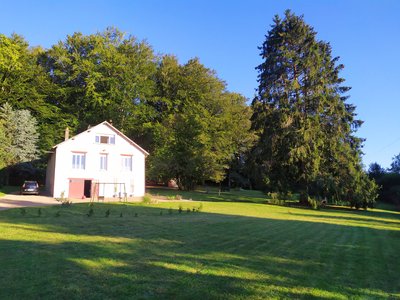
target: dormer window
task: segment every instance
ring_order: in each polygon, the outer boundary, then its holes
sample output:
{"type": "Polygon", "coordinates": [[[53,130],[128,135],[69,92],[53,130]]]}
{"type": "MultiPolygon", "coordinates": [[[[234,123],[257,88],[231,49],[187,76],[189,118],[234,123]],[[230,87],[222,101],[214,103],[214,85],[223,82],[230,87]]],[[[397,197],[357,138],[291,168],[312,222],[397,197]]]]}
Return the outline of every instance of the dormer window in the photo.
{"type": "Polygon", "coordinates": [[[115,135],[96,135],[95,140],[96,143],[99,144],[115,144],[115,135]]]}

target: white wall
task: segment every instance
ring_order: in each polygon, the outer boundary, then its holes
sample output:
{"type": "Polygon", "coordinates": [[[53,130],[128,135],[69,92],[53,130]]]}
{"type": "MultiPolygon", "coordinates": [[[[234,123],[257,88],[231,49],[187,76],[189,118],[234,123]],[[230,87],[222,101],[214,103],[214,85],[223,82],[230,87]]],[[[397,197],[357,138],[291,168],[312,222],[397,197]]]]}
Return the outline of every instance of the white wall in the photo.
{"type": "MultiPolygon", "coordinates": [[[[125,183],[126,191],[128,196],[139,197],[143,196],[145,192],[145,155],[140,150],[130,143],[123,137],[119,135],[108,126],[104,124],[100,124],[58,145],[56,149],[56,164],[54,175],[55,180],[53,197],[60,197],[62,191],[67,198],[69,191],[69,178],[75,178],[92,179],[93,181],[115,183],[125,183]],[[85,170],[77,169],[72,169],[72,156],[73,152],[85,152],[86,156],[85,170]],[[100,134],[115,134],[115,144],[99,144],[95,142],[95,136],[100,134]],[[132,171],[122,171],[121,162],[121,154],[126,155],[132,155],[132,171]],[[108,165],[107,171],[100,169],[100,154],[108,154],[108,165]]],[[[114,184],[104,185],[105,197],[112,197],[115,189],[114,184]]],[[[101,195],[104,189],[100,189],[101,195]]]]}

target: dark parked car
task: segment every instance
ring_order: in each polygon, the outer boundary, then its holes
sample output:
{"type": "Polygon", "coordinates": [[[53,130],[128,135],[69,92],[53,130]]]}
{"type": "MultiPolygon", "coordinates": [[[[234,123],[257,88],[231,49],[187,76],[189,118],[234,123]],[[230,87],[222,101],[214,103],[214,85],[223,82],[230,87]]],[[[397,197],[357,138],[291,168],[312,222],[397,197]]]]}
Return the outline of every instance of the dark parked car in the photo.
{"type": "Polygon", "coordinates": [[[22,184],[20,192],[22,194],[20,195],[25,194],[33,194],[38,195],[39,193],[39,186],[37,182],[38,181],[25,181],[23,185],[22,184]]]}

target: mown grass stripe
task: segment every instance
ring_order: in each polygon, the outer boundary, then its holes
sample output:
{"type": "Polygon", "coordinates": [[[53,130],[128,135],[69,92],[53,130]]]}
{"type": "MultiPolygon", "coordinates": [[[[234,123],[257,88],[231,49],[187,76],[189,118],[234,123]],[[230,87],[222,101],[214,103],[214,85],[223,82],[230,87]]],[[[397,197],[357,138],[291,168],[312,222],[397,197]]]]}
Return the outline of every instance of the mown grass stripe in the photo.
{"type": "Polygon", "coordinates": [[[61,210],[61,217],[53,216],[61,208],[49,207],[43,208],[42,217],[37,217],[35,209],[27,209],[27,216],[22,216],[18,210],[0,212],[0,251],[2,287],[0,291],[0,299],[42,298],[94,299],[115,298],[151,298],[198,299],[209,298],[228,299],[319,298],[334,299],[363,298],[384,299],[397,294],[400,288],[397,280],[400,268],[396,261],[399,245],[398,227],[400,215],[382,212],[345,212],[338,210],[316,211],[247,203],[204,203],[204,212],[178,214],[177,209],[180,204],[186,207],[199,206],[197,202],[183,203],[176,202],[145,205],[95,204],[93,217],[87,217],[88,205],[75,205],[61,210]],[[108,219],[104,217],[104,213],[110,207],[112,212],[108,219]],[[173,213],[169,215],[168,208],[173,207],[173,213]],[[118,217],[122,210],[125,216],[118,217]]]}

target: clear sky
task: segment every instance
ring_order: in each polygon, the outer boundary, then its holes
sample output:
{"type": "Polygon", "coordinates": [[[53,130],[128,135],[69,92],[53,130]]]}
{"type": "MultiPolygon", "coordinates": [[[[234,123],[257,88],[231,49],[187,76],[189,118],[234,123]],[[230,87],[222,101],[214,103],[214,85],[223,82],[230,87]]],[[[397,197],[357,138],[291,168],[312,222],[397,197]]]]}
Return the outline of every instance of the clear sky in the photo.
{"type": "Polygon", "coordinates": [[[258,48],[264,40],[275,14],[283,15],[284,10],[288,8],[298,14],[303,14],[306,22],[314,27],[318,34],[318,38],[331,43],[334,55],[341,56],[340,62],[346,65],[342,75],[351,88],[349,102],[355,104],[360,119],[366,121],[357,134],[366,139],[363,159],[366,166],[375,161],[385,167],[389,167],[393,156],[400,153],[400,98],[398,90],[400,86],[400,1],[394,0],[365,1],[337,0],[292,1],[278,0],[243,1],[203,0],[191,1],[187,0],[97,1],[82,0],[56,1],[36,1],[0,0],[0,33],[8,35],[14,32],[24,36],[31,46],[40,45],[47,48],[77,31],[87,34],[103,31],[107,26],[114,26],[125,32],[146,40],[159,54],[175,54],[182,64],[192,57],[198,57],[203,64],[215,70],[220,78],[226,81],[229,90],[242,94],[252,100],[257,86],[257,73],[254,68],[261,62],[258,48]]]}

